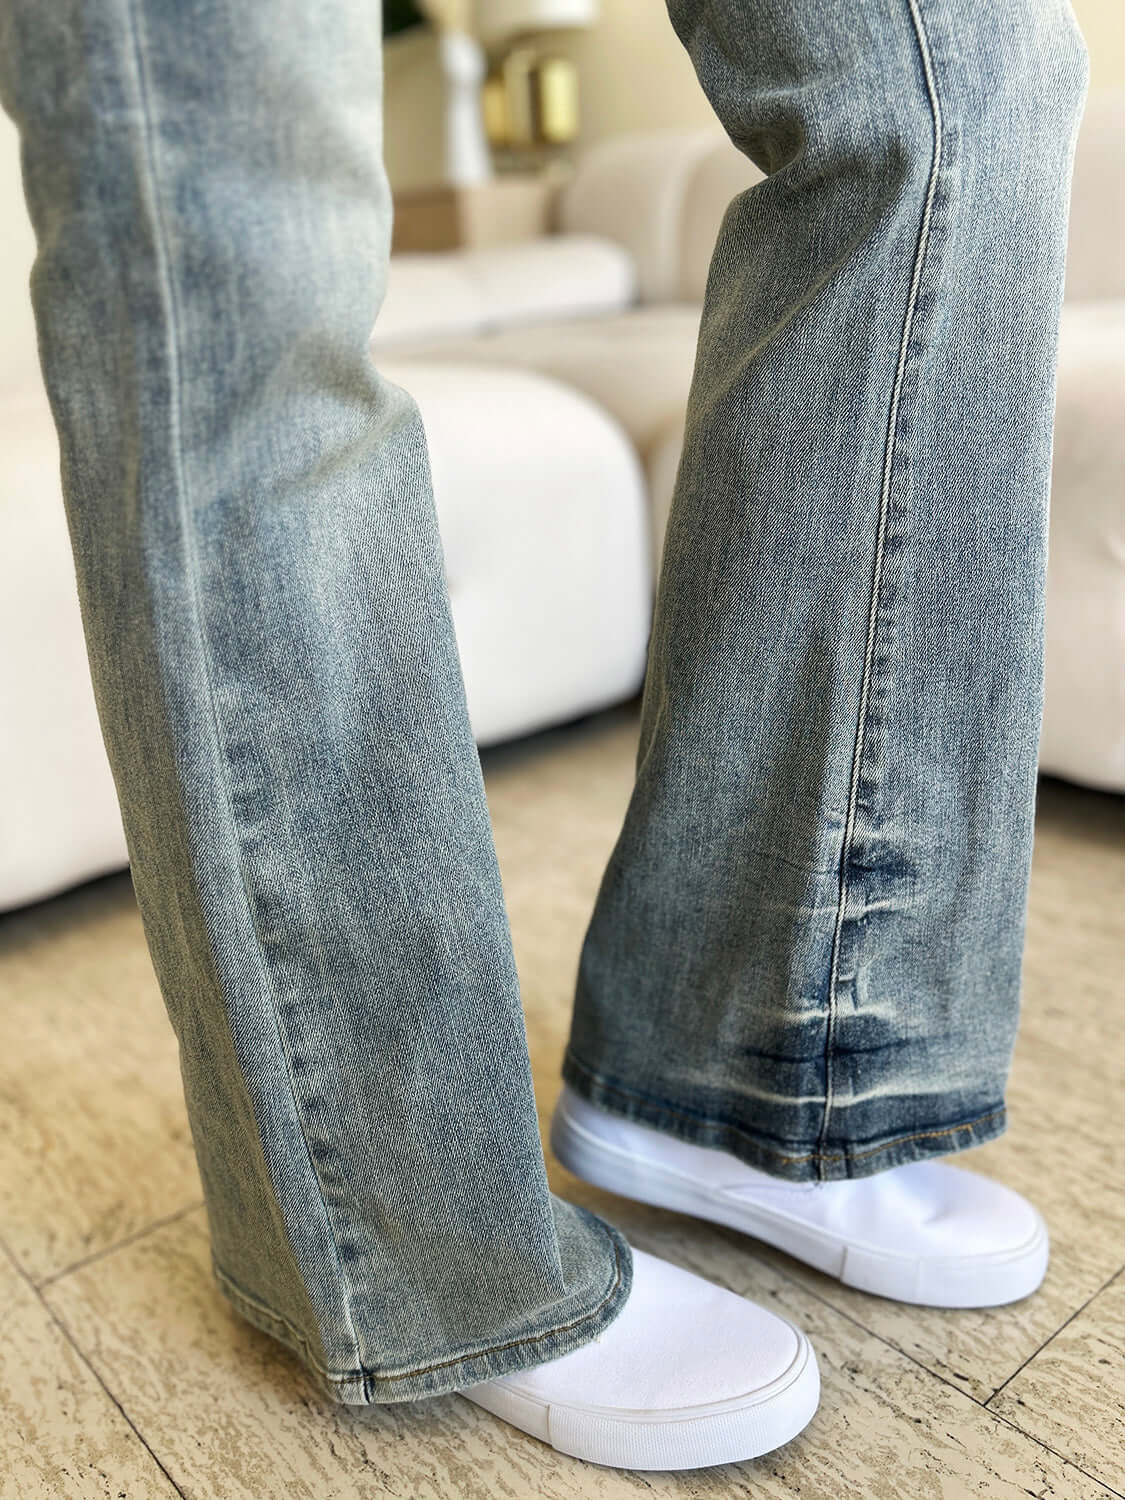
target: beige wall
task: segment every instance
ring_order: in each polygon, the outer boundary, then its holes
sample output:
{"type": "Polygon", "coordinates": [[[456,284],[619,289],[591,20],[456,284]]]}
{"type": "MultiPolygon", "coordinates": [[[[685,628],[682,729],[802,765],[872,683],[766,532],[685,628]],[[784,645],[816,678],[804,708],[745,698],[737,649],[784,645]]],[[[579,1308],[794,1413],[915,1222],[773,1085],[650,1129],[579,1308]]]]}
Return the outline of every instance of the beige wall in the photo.
{"type": "Polygon", "coordinates": [[[1085,36],[1091,57],[1091,86],[1125,86],[1125,7],[1120,0],[1071,0],[1085,36]]]}
{"type": "MultiPolygon", "coordinates": [[[[669,22],[663,0],[600,0],[601,16],[597,25],[586,32],[562,33],[545,39],[551,50],[573,58],[579,70],[582,128],[580,146],[624,131],[665,126],[715,124],[715,117],[699,86],[691,64],[669,22]]],[[[392,40],[385,49],[385,158],[392,185],[402,188],[441,180],[440,84],[431,36],[409,33],[392,40]]]]}
{"type": "MultiPolygon", "coordinates": [[[[692,66],[672,28],[662,0],[601,0],[602,17],[598,25],[586,33],[574,34],[559,47],[575,60],[580,70],[583,104],[583,137],[591,141],[626,130],[664,125],[695,125],[714,122],[714,116],[696,80],[692,66]]],[[[1091,53],[1092,86],[1125,85],[1125,0],[1071,0],[1091,53]]]]}
{"type": "Polygon", "coordinates": [[[716,118],[698,83],[691,62],[671,26],[663,0],[601,0],[601,19],[590,31],[561,36],[553,46],[576,61],[580,78],[583,142],[591,142],[628,130],[676,126],[716,125],[716,118]]]}
{"type": "MultiPolygon", "coordinates": [[[[714,115],[698,84],[690,61],[671,27],[663,0],[601,0],[601,19],[593,29],[554,38],[552,48],[573,58],[579,68],[582,99],[582,145],[623,131],[668,126],[695,126],[715,123],[714,115]]],[[[441,174],[440,118],[438,80],[430,43],[407,36],[387,49],[386,155],[392,182],[399,186],[436,181],[441,174]]],[[[1072,0],[1091,53],[1093,86],[1125,85],[1125,0],[1072,0]]]]}

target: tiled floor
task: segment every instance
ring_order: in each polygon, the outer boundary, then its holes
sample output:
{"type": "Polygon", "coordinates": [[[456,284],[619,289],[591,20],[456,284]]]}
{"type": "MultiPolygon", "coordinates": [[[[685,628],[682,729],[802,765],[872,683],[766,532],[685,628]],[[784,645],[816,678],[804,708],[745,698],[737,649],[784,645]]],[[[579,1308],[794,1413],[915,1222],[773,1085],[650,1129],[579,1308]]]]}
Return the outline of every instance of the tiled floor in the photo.
{"type": "MultiPolygon", "coordinates": [[[[588,1190],[551,1163],[553,1186],[616,1220],[636,1241],[776,1308],[807,1329],[819,1355],[825,1390],[820,1411],[801,1438],[759,1463],[680,1475],[612,1473],[561,1457],[456,1397],[359,1413],[326,1408],[282,1349],[239,1321],[211,1284],[204,1212],[180,1095],[175,1045],[153,980],[127,878],[118,876],[0,920],[0,1348],[0,1497],[194,1497],[198,1500],[343,1500],[371,1496],[434,1497],[799,1496],[806,1500],[1047,1496],[1071,1500],[1125,1493],[1125,801],[1046,782],[1041,791],[1024,1018],[1010,1089],[1012,1121],[1008,1134],[962,1159],[1036,1197],[1053,1233],[1052,1271],[1039,1295],[1007,1309],[975,1314],[909,1309],[856,1293],[740,1236],[588,1190]]],[[[486,756],[486,771],[523,983],[543,1123],[554,1101],[572,977],[585,919],[627,795],[636,727],[629,711],[486,756]]]]}

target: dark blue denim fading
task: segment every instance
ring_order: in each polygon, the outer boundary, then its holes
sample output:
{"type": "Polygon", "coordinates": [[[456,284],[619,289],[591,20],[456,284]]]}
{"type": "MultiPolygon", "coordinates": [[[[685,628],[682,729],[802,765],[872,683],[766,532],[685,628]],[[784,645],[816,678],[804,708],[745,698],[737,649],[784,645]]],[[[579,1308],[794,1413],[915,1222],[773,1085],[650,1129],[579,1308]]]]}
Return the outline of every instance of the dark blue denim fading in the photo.
{"type": "MultiPolygon", "coordinates": [[[[220,1286],[245,1316],[292,1347],[336,1400],[380,1403],[448,1391],[570,1351],[602,1331],[628,1297],[632,1261],[619,1232],[547,1191],[510,939],[449,614],[424,435],[413,399],[372,368],[367,339],[385,286],[391,207],[381,156],[379,9],[353,0],[0,0],[0,92],[22,133],[26,189],[39,243],[33,289],[96,695],[124,814],[139,904],[179,1048],[220,1286]]],[[[1070,12],[1056,0],[677,4],[673,16],[727,130],[772,175],[730,208],[715,256],[653,646],[638,786],[586,946],[567,1076],[606,1106],[799,1178],[863,1172],[996,1134],[1014,1026],[1039,704],[1044,517],[1069,165],[1086,64],[1070,12]]]]}

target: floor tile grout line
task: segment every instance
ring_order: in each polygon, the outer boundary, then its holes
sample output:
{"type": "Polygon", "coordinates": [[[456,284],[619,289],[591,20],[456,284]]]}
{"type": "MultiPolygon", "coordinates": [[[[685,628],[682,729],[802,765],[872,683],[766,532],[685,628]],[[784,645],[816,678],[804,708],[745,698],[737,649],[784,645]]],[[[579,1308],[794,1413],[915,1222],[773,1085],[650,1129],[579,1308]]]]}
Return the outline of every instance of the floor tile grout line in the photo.
{"type": "Polygon", "coordinates": [[[983,1404],[987,1406],[992,1401],[1045,1349],[1078,1317],[1125,1272],[1125,1266],[1121,1266],[1048,1336],[992,1393],[983,1404]]]}
{"type": "MultiPolygon", "coordinates": [[[[988,1414],[1096,1485],[1108,1495],[1125,1500],[1124,1494],[1037,1435],[1022,1427],[1004,1414],[994,1410],[884,1336],[866,1326],[862,1321],[830,1301],[793,1274],[749,1251],[751,1258],[775,1271],[789,1284],[807,1293],[824,1306],[910,1362],[924,1374],[944,1384],[988,1414]]],[[[41,1290],[22,1267],[5,1241],[0,1236],[0,1249],[101,1388],[181,1500],[187,1497],[94,1365],[67,1325],[41,1294],[41,1290]]],[[[198,1203],[184,1208],[70,1268],[75,1269],[107,1255],[184,1216],[202,1205],[198,1203]]],[[[1060,1331],[1125,1271],[1124,1265],[1076,1311],[1056,1332],[1060,1331]]],[[[735,1244],[737,1232],[715,1225],[724,1239],[735,1244]]],[[[60,1272],[50,1280],[58,1280],[68,1272],[60,1272]]]]}
{"type": "Polygon", "coordinates": [[[0,1236],[0,1251],[12,1265],[17,1275],[27,1286],[50,1320],[92,1376],[162,1474],[180,1500],[188,1500],[186,1493],[179,1486],[167,1468],[145,1438],[121,1402],[108,1385],[70,1329],[42,1295],[41,1291],[25,1271],[4,1239],[0,1236]]]}
{"type": "MultiPolygon", "coordinates": [[[[919,1369],[968,1399],[981,1408],[985,1408],[985,1403],[951,1379],[932,1368],[886,1335],[870,1327],[854,1314],[839,1306],[828,1297],[814,1289],[799,1276],[749,1250],[749,1255],[781,1276],[788,1284],[805,1292],[831,1311],[838,1314],[859,1329],[902,1356],[919,1369]]],[[[738,1230],[727,1230],[725,1226],[715,1225],[719,1232],[737,1245],[738,1230]]],[[[989,1412],[993,1416],[1000,1416],[995,1412],[989,1412]]],[[[785,1255],[780,1249],[776,1254],[785,1255]]]]}
{"type": "Polygon", "coordinates": [[[981,1403],[977,1403],[991,1416],[1029,1440],[1051,1453],[1072,1468],[1103,1488],[1110,1495],[1117,1497],[1117,1500],[1125,1500],[1125,1493],[1117,1489],[1106,1480],[1092,1473],[1075,1459],[1065,1454],[1041,1437],[1021,1426],[1011,1418],[981,1403]]]}
{"type": "MultiPolygon", "coordinates": [[[[799,1277],[749,1250],[751,1257],[778,1274],[790,1285],[807,1293],[824,1306],[901,1356],[926,1375],[938,1381],[971,1402],[991,1417],[1012,1429],[1104,1489],[1108,1494],[1125,1500],[1125,1494],[1084,1468],[1073,1458],[1055,1448],[1043,1438],[1019,1426],[1013,1419],[987,1405],[1004,1386],[998,1387],[985,1402],[929,1366],[886,1336],[876,1331],[811,1287],[799,1277]]],[[[1076,1316],[1125,1271],[1123,1265],[1072,1316],[1076,1316]]],[[[713,1225],[719,1234],[733,1244],[737,1244],[738,1231],[719,1225],[713,1225]]],[[[1072,1319],[1068,1318],[1040,1348],[1045,1347],[1072,1319]]]]}
{"type": "Polygon", "coordinates": [[[87,1255],[39,1280],[28,1277],[37,1290],[42,1290],[69,1275],[101,1260],[135,1243],[160,1229],[176,1222],[204,1206],[204,1199],[197,1199],[166,1216],[152,1221],[119,1240],[87,1255]]]}
{"type": "MultiPolygon", "coordinates": [[[[933,1368],[901,1346],[885,1334],[869,1327],[859,1318],[838,1305],[806,1283],[801,1277],[764,1258],[752,1251],[746,1252],[763,1265],[776,1272],[789,1284],[806,1292],[816,1300],[892,1350],[901,1355],[918,1368],[968,1399],[995,1417],[1001,1417],[1001,1413],[988,1409],[987,1402],[974,1395],[956,1382],[933,1368]]],[[[721,1235],[737,1245],[738,1230],[729,1230],[724,1226],[714,1225],[721,1235]]],[[[1118,1270],[1109,1281],[1113,1281],[1120,1274],[1118,1270]]],[[[777,1251],[778,1255],[784,1255],[783,1251],[777,1251]]],[[[1091,1297],[1084,1306],[1094,1299],[1091,1297]]],[[[993,1396],[998,1392],[994,1391],[993,1396]]]]}

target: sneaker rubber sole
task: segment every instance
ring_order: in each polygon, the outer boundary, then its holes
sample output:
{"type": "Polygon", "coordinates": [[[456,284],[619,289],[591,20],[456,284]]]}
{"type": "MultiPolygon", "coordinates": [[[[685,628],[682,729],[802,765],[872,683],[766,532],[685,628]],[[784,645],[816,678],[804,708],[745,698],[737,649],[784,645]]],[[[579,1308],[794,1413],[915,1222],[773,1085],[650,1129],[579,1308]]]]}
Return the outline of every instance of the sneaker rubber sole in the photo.
{"type": "Polygon", "coordinates": [[[1040,1285],[1046,1272],[1049,1248],[1047,1225],[1036,1213],[1036,1228],[1025,1243],[999,1253],[946,1257],[917,1257],[889,1251],[838,1236],[773,1206],[734,1199],[706,1183],[602,1139],[571,1115],[564,1093],[552,1119],[550,1140],[555,1157],[577,1177],[619,1195],[716,1222],[761,1240],[856,1289],[906,1303],[960,1309],[1003,1305],[1026,1297],[1040,1285]]]}
{"type": "Polygon", "coordinates": [[[601,1407],[572,1402],[549,1402],[521,1387],[518,1375],[504,1377],[461,1391],[462,1396],[565,1454],[598,1464],[622,1469],[671,1471],[739,1462],[766,1455],[798,1435],[810,1421],[819,1403],[820,1385],[817,1363],[809,1340],[795,1327],[796,1352],[788,1369],[768,1385],[744,1395],[704,1406],[659,1411],[601,1407]]]}

